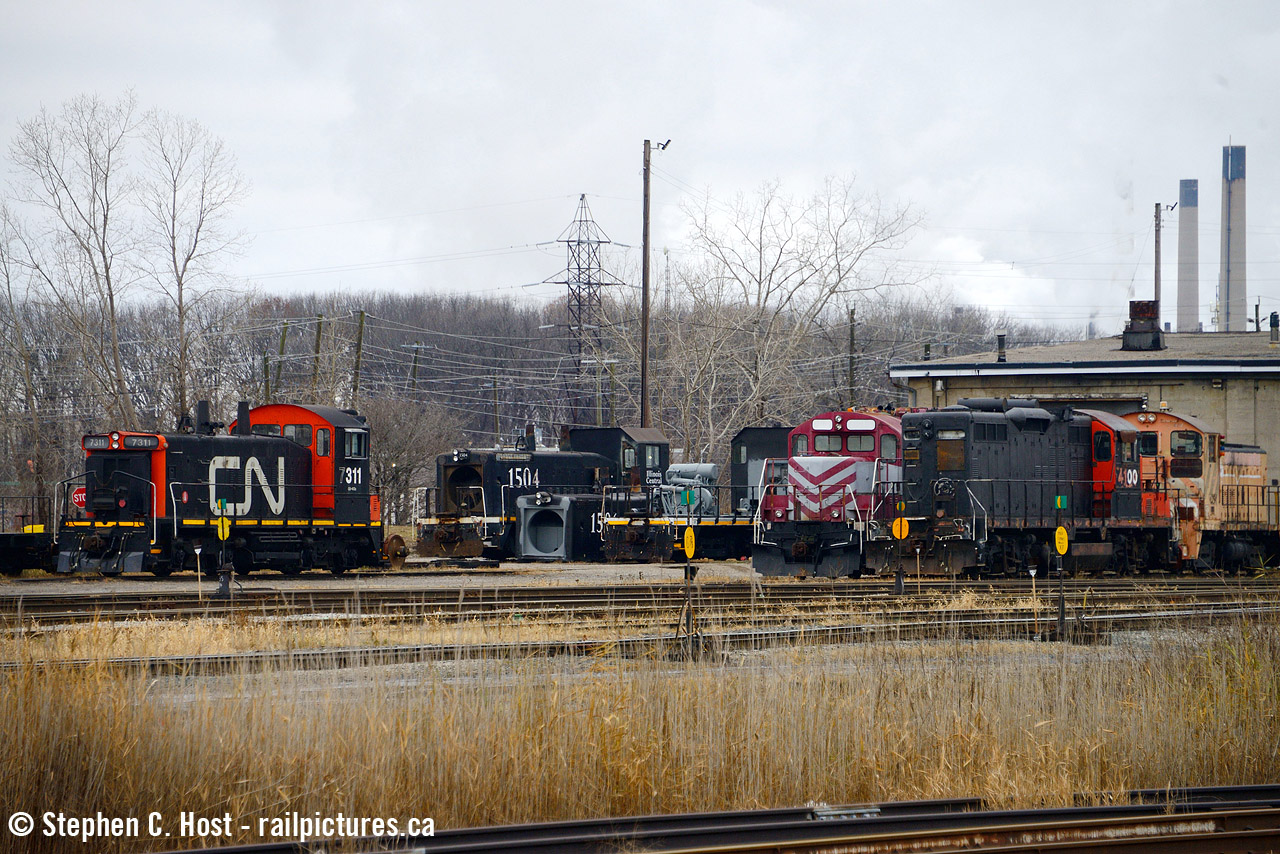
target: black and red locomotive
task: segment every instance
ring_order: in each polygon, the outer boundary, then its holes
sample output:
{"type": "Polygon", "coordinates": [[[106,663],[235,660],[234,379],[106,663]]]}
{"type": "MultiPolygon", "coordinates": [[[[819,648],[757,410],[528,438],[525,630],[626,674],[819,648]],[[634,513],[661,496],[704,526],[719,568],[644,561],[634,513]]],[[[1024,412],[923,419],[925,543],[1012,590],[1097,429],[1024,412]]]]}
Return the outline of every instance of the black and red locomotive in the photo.
{"type": "Polygon", "coordinates": [[[185,569],[213,569],[224,560],[242,575],[258,568],[275,568],[291,575],[313,567],[337,572],[381,562],[382,536],[379,501],[369,482],[369,430],[364,418],[352,411],[320,406],[274,404],[251,408],[244,402],[226,434],[209,417],[208,404],[199,404],[196,417],[171,434],[118,431],[86,435],[82,445],[86,456],[84,473],[63,483],[56,569],[60,572],[99,572],[106,575],[144,571],[162,575],[185,569]]]}

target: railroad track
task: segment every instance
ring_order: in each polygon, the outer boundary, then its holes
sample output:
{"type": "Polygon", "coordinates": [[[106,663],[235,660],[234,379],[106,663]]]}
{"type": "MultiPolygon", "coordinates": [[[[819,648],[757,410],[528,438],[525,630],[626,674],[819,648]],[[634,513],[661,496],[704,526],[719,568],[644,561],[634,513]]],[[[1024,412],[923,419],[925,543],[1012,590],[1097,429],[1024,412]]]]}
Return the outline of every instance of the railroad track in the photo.
{"type": "Polygon", "coordinates": [[[755,852],[930,852],[966,850],[1084,852],[1242,852],[1275,851],[1280,845],[1280,786],[1248,786],[1175,790],[1146,790],[1093,799],[1123,802],[1112,806],[1079,806],[1024,810],[993,810],[981,801],[961,799],[606,819],[437,831],[434,836],[312,842],[286,842],[204,849],[221,854],[311,854],[330,852],[380,851],[443,854],[500,850],[512,854],[594,854],[629,850],[659,852],[755,852]]]}
{"type": "MultiPolygon", "coordinates": [[[[493,588],[423,588],[305,589],[248,587],[227,600],[191,591],[72,594],[0,591],[0,626],[57,625],[104,621],[209,617],[396,616],[462,620],[484,617],[546,617],[556,615],[627,615],[660,614],[684,605],[684,585],[668,583],[647,585],[501,587],[493,588]]],[[[892,583],[856,581],[821,585],[721,583],[696,584],[695,593],[700,608],[748,610],[792,608],[800,611],[852,607],[908,607],[914,602],[937,609],[939,594],[951,594],[950,585],[938,584],[894,596],[892,583]]],[[[1176,584],[1124,583],[1072,580],[1063,585],[1073,606],[1082,607],[1091,602],[1123,603],[1197,601],[1237,601],[1249,595],[1264,601],[1280,597],[1280,581],[1267,579],[1231,581],[1185,580],[1176,584]]],[[[1017,598],[1031,593],[1031,584],[1017,581],[959,587],[955,590],[1017,598]]],[[[1056,582],[1036,588],[1040,598],[1055,596],[1056,582]]]]}
{"type": "MultiPolygon", "coordinates": [[[[100,667],[155,676],[206,676],[269,670],[314,670],[484,659],[519,659],[556,656],[667,659],[714,657],[729,651],[760,650],[786,645],[847,643],[944,637],[1059,640],[1056,621],[1024,614],[1011,616],[963,616],[940,623],[935,614],[926,619],[874,619],[830,625],[762,627],[699,634],[692,637],[669,634],[593,639],[444,644],[388,645],[257,651],[221,654],[80,659],[35,660],[0,663],[0,672],[13,672],[33,668],[77,668],[100,667]]],[[[1204,626],[1280,614],[1280,602],[1267,605],[1215,605],[1139,611],[1117,611],[1095,616],[1079,614],[1064,622],[1065,640],[1093,641],[1110,632],[1172,626],[1204,626]]]]}

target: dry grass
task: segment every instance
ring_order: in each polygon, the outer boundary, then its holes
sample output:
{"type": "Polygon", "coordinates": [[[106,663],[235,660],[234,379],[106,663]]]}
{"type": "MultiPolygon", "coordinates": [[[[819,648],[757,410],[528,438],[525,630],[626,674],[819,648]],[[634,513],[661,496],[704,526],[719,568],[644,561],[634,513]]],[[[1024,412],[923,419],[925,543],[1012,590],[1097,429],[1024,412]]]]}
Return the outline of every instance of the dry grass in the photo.
{"type": "MultiPolygon", "coordinates": [[[[934,642],[754,654],[725,664],[499,662],[317,674],[278,673],[243,679],[157,681],[94,668],[74,673],[28,667],[0,678],[0,799],[9,809],[127,816],[192,810],[247,819],[290,812],[375,816],[432,816],[440,828],[591,816],[976,795],[1007,805],[1066,803],[1074,792],[1185,785],[1274,782],[1280,775],[1280,624],[1165,636],[1122,648],[1066,648],[1025,644],[934,642]]],[[[77,843],[56,844],[32,837],[30,850],[86,850],[77,843]]],[[[119,850],[145,850],[144,840],[123,843],[119,850]]],[[[152,848],[199,842],[172,838],[152,848]]]]}

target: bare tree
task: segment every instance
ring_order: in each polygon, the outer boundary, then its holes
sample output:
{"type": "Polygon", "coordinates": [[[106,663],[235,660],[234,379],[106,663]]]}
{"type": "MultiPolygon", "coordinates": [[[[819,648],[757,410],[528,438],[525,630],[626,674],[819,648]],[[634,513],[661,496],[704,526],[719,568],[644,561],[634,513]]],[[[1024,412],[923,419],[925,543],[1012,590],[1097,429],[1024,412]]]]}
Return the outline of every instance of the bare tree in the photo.
{"type": "MultiPolygon", "coordinates": [[[[887,207],[877,197],[858,195],[851,179],[830,179],[810,197],[799,199],[787,195],[773,182],[725,207],[708,198],[684,207],[690,222],[689,257],[672,267],[673,308],[657,312],[658,338],[670,342],[656,361],[663,380],[664,425],[683,445],[687,460],[721,454],[733,432],[745,425],[773,420],[792,421],[796,412],[812,408],[817,384],[826,387],[834,354],[821,342],[821,330],[835,312],[856,295],[916,280],[919,274],[904,269],[894,256],[918,221],[908,209],[887,207]]],[[[610,303],[611,323],[618,328],[636,311],[632,299],[610,303]]],[[[630,336],[615,338],[616,345],[638,360],[638,342],[630,336]]]]}
{"type": "Polygon", "coordinates": [[[145,153],[139,187],[139,203],[144,211],[143,232],[147,278],[168,300],[176,329],[174,362],[169,373],[173,379],[174,418],[190,411],[192,337],[190,328],[192,309],[222,278],[219,266],[225,257],[237,251],[243,236],[227,229],[233,205],[245,195],[246,185],[225,145],[195,121],[156,110],[146,115],[140,130],[145,153]]]}
{"type": "Polygon", "coordinates": [[[57,116],[43,109],[36,118],[21,123],[11,150],[12,159],[28,180],[18,188],[17,199],[43,216],[25,246],[26,264],[59,305],[81,345],[87,366],[110,395],[110,405],[124,427],[136,430],[137,420],[121,356],[119,319],[120,301],[139,277],[137,230],[129,215],[136,186],[128,167],[126,148],[136,126],[136,102],[131,92],[113,104],[105,104],[95,96],[81,96],[67,103],[57,116]]]}

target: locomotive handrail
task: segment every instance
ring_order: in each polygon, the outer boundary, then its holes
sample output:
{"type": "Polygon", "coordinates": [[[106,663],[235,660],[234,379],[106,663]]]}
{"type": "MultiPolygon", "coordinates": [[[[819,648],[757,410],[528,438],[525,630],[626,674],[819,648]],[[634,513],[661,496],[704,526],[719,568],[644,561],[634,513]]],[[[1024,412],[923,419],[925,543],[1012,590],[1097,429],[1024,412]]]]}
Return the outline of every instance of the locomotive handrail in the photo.
{"type": "MultiPolygon", "coordinates": [[[[860,551],[864,546],[866,523],[862,518],[861,509],[857,500],[857,495],[853,490],[853,484],[845,484],[845,489],[848,493],[854,508],[857,521],[855,527],[857,536],[860,551]]],[[[874,473],[873,475],[873,484],[874,482],[874,473]]]]}
{"type": "MultiPolygon", "coordinates": [[[[149,489],[149,505],[152,524],[150,544],[154,545],[158,539],[158,522],[155,513],[155,497],[156,491],[155,484],[151,481],[123,471],[118,470],[112,473],[108,483],[118,475],[145,483],[149,489]]],[[[87,479],[90,472],[86,471],[80,474],[62,480],[54,484],[55,489],[62,486],[65,493],[65,487],[76,480],[87,479]]],[[[61,528],[62,519],[60,508],[55,506],[59,513],[59,528],[61,528]]],[[[55,505],[57,501],[57,494],[55,490],[55,505]]]]}
{"type": "Polygon", "coordinates": [[[989,515],[985,507],[972,490],[968,480],[964,481],[971,502],[971,513],[973,537],[975,541],[985,543],[986,541],[989,528],[989,515]],[[975,505],[982,509],[983,526],[982,527],[982,536],[979,540],[977,529],[977,514],[972,509],[975,505]]]}
{"type": "MultiPolygon", "coordinates": [[[[78,480],[86,479],[88,475],[87,470],[77,475],[72,476],[59,481],[53,484],[54,496],[53,494],[55,517],[58,521],[56,530],[60,531],[65,520],[62,510],[60,498],[65,495],[66,487],[78,480]]],[[[58,535],[55,531],[55,543],[56,545],[58,535]]]]}

